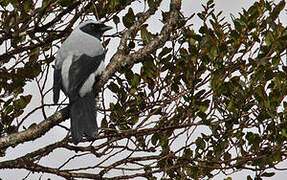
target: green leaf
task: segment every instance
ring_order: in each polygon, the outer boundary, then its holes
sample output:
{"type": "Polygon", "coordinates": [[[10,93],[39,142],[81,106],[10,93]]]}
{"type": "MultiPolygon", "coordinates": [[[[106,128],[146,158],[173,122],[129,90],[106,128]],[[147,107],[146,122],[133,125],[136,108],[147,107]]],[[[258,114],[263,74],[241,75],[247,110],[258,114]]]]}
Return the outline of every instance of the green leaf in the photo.
{"type": "Polygon", "coordinates": [[[224,160],[224,161],[228,161],[231,160],[232,157],[230,153],[226,152],[225,154],[224,152],[224,158],[223,156],[224,160]]]}
{"type": "Polygon", "coordinates": [[[143,40],[144,44],[148,44],[152,39],[152,35],[147,29],[147,24],[145,27],[144,25],[141,29],[141,37],[143,40]]]}
{"type": "Polygon", "coordinates": [[[260,176],[267,177],[271,177],[275,175],[275,173],[273,172],[267,173],[269,172],[265,172],[260,176]]]}
{"type": "Polygon", "coordinates": [[[33,95],[29,95],[25,96],[20,96],[20,99],[18,99],[15,101],[14,101],[13,105],[14,103],[14,108],[19,109],[24,109],[31,100],[32,96],[33,95]]]}
{"type": "Polygon", "coordinates": [[[208,108],[209,106],[210,100],[206,100],[202,102],[199,108],[199,109],[201,112],[205,112],[208,108]]]}
{"type": "Polygon", "coordinates": [[[131,49],[135,48],[135,44],[134,41],[130,41],[128,44],[129,49],[131,49]]]}
{"type": "Polygon", "coordinates": [[[11,125],[7,128],[6,132],[9,134],[16,133],[17,131],[17,127],[13,125],[11,125]]]}
{"type": "Polygon", "coordinates": [[[106,47],[107,47],[111,39],[110,38],[108,39],[103,42],[103,46],[106,47]]]}
{"type": "Polygon", "coordinates": [[[183,157],[187,159],[190,159],[193,155],[193,151],[190,149],[188,148],[184,150],[184,152],[183,157]]]}
{"type": "Polygon", "coordinates": [[[132,120],[129,120],[129,124],[131,125],[135,125],[138,121],[139,119],[140,118],[136,116],[130,119],[132,120]]]}
{"type": "Polygon", "coordinates": [[[223,180],[232,180],[232,178],[230,177],[228,177],[223,180]]]}
{"type": "Polygon", "coordinates": [[[148,4],[149,7],[153,7],[154,1],[155,0],[147,0],[148,4]]]}
{"type": "Polygon", "coordinates": [[[147,80],[145,79],[149,78],[153,79],[155,75],[156,67],[154,63],[154,61],[152,57],[153,56],[148,56],[146,57],[145,58],[143,64],[142,71],[141,75],[142,75],[144,80],[147,80]]]}
{"type": "Polygon", "coordinates": [[[23,7],[24,7],[25,12],[28,12],[35,8],[33,6],[33,1],[31,0],[25,0],[24,3],[23,7]]]}
{"type": "Polygon", "coordinates": [[[210,54],[214,59],[217,55],[218,57],[218,50],[217,46],[213,45],[210,50],[210,54]]]}
{"type": "Polygon", "coordinates": [[[160,53],[159,52],[158,58],[160,59],[172,51],[172,48],[164,47],[160,53]]]}
{"type": "Polygon", "coordinates": [[[109,10],[110,8],[113,12],[120,4],[120,1],[118,0],[110,0],[109,3],[109,10]]]}
{"type": "Polygon", "coordinates": [[[137,87],[140,83],[140,75],[138,74],[134,74],[131,82],[132,87],[137,87]]]}
{"type": "Polygon", "coordinates": [[[71,5],[74,1],[72,0],[62,0],[58,3],[63,7],[67,7],[71,5]]]}
{"type": "Polygon", "coordinates": [[[164,24],[167,20],[169,15],[169,12],[160,11],[162,12],[162,21],[164,24]]]}
{"type": "Polygon", "coordinates": [[[111,83],[107,86],[109,90],[110,90],[115,93],[118,93],[119,92],[119,88],[118,85],[113,82],[109,82],[111,83]]]}
{"type": "Polygon", "coordinates": [[[267,46],[270,46],[274,40],[274,38],[271,32],[268,32],[265,39],[265,42],[267,46]]]}
{"type": "Polygon", "coordinates": [[[124,73],[125,77],[130,85],[132,85],[132,81],[134,77],[134,74],[132,70],[127,68],[126,68],[124,73]]]}
{"type": "Polygon", "coordinates": [[[286,3],[285,0],[281,0],[279,4],[278,3],[270,14],[269,18],[273,19],[271,20],[273,21],[278,18],[278,17],[280,13],[284,8],[286,3]]]}
{"type": "Polygon", "coordinates": [[[247,177],[247,180],[252,180],[251,176],[249,174],[247,177]]]}
{"type": "Polygon", "coordinates": [[[287,138],[287,134],[286,129],[282,129],[281,131],[282,137],[283,135],[286,139],[287,138]]]}
{"type": "Polygon", "coordinates": [[[113,22],[117,25],[119,22],[120,24],[120,18],[116,15],[114,15],[113,18],[113,22]]]}
{"type": "Polygon", "coordinates": [[[209,6],[214,3],[214,0],[208,0],[207,5],[208,6],[209,6]]]}
{"type": "Polygon", "coordinates": [[[42,0],[42,5],[41,10],[44,10],[47,6],[48,5],[50,0],[42,0]]]}
{"type": "Polygon", "coordinates": [[[202,149],[203,150],[204,149],[206,145],[203,139],[199,137],[198,137],[195,142],[197,147],[195,148],[198,149],[202,149]]]}
{"type": "Polygon", "coordinates": [[[38,47],[36,48],[35,48],[28,53],[29,55],[29,61],[34,62],[36,62],[37,61],[40,54],[40,48],[38,47]]]}
{"type": "Polygon", "coordinates": [[[201,13],[197,13],[197,16],[202,20],[206,19],[205,18],[205,16],[201,13]]]}
{"type": "Polygon", "coordinates": [[[115,108],[115,104],[111,102],[109,105],[111,111],[113,111],[115,108]]]}
{"type": "Polygon", "coordinates": [[[232,112],[236,112],[236,106],[233,101],[230,101],[228,105],[227,110],[232,112]]]}
{"type": "Polygon", "coordinates": [[[272,58],[272,63],[274,66],[278,66],[280,63],[280,61],[281,59],[277,57],[273,57],[275,58],[272,58]]]}
{"type": "Polygon", "coordinates": [[[277,162],[281,161],[282,157],[281,159],[281,153],[277,151],[278,152],[275,152],[272,156],[272,158],[274,162],[277,162]]]}
{"type": "Polygon", "coordinates": [[[159,141],[159,137],[158,133],[154,133],[156,134],[152,135],[151,140],[151,142],[154,146],[157,145],[158,141],[159,141]]]}
{"type": "Polygon", "coordinates": [[[14,106],[10,105],[6,107],[3,113],[5,116],[6,116],[13,111],[13,107],[14,106]]]}
{"type": "Polygon", "coordinates": [[[168,138],[167,137],[163,137],[163,135],[160,139],[160,146],[164,149],[168,149],[168,138]]]}
{"type": "Polygon", "coordinates": [[[108,128],[108,123],[106,119],[107,118],[103,118],[101,122],[101,128],[108,128]]]}
{"type": "Polygon", "coordinates": [[[10,0],[1,0],[0,3],[0,5],[6,7],[10,2],[10,0]]]}
{"type": "Polygon", "coordinates": [[[137,90],[138,89],[132,88],[131,87],[130,92],[131,94],[135,94],[137,90]]]}
{"type": "Polygon", "coordinates": [[[135,16],[133,11],[132,8],[129,8],[128,12],[123,18],[123,23],[126,28],[130,28],[134,23],[135,19],[135,16]]]}

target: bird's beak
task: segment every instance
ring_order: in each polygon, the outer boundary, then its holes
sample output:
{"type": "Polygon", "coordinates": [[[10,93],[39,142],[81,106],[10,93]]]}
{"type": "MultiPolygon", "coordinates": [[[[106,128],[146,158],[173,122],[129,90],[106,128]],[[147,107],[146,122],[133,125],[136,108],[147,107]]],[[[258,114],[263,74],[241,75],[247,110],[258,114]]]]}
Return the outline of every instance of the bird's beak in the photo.
{"type": "Polygon", "coordinates": [[[106,25],[102,27],[101,28],[102,32],[108,31],[109,30],[113,28],[110,26],[106,26],[106,25]]]}

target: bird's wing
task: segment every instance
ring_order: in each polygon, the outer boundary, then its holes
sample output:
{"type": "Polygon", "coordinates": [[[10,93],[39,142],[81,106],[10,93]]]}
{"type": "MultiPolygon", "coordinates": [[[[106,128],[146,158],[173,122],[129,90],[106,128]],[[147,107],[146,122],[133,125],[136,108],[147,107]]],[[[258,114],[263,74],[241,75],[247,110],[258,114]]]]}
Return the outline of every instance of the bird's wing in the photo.
{"type": "Polygon", "coordinates": [[[55,67],[54,72],[54,77],[53,92],[53,99],[54,103],[57,103],[59,99],[59,96],[60,90],[62,86],[61,70],[62,69],[56,69],[55,67]]]}
{"type": "MultiPolygon", "coordinates": [[[[95,73],[100,65],[103,61],[105,56],[104,54],[93,57],[88,56],[85,54],[80,55],[82,56],[77,57],[77,59],[73,59],[73,62],[69,70],[69,81],[68,94],[69,98],[73,101],[73,99],[79,97],[79,93],[80,89],[91,74],[95,73]]],[[[95,83],[96,79],[94,79],[90,82],[91,84],[92,87],[95,83]]]]}

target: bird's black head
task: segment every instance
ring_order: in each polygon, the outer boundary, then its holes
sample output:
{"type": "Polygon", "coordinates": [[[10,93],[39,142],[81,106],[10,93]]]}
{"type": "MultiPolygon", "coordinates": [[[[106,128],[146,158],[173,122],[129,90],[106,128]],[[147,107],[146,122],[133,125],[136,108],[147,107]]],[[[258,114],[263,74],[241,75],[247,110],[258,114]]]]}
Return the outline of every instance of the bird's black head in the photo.
{"type": "Polygon", "coordinates": [[[104,24],[99,22],[93,21],[89,21],[82,23],[79,28],[81,29],[80,30],[95,37],[100,38],[101,38],[101,37],[105,31],[112,29],[112,27],[108,26],[107,26],[104,24]]]}

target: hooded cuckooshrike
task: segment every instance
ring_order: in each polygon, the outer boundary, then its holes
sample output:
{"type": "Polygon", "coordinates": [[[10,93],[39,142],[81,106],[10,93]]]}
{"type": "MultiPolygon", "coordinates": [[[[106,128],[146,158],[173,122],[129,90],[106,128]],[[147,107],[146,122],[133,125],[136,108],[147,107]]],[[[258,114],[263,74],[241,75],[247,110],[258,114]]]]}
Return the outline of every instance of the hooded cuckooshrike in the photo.
{"type": "Polygon", "coordinates": [[[95,86],[99,79],[99,77],[105,68],[104,63],[104,58],[105,56],[103,47],[101,43],[100,39],[104,32],[112,28],[99,22],[93,21],[90,20],[80,24],[69,36],[64,42],[57,53],[54,74],[54,83],[53,88],[54,98],[53,96],[54,103],[58,103],[59,97],[60,89],[68,96],[71,106],[70,110],[71,126],[72,139],[74,144],[80,142],[83,136],[91,139],[97,135],[98,129],[96,117],[95,86]]]}

